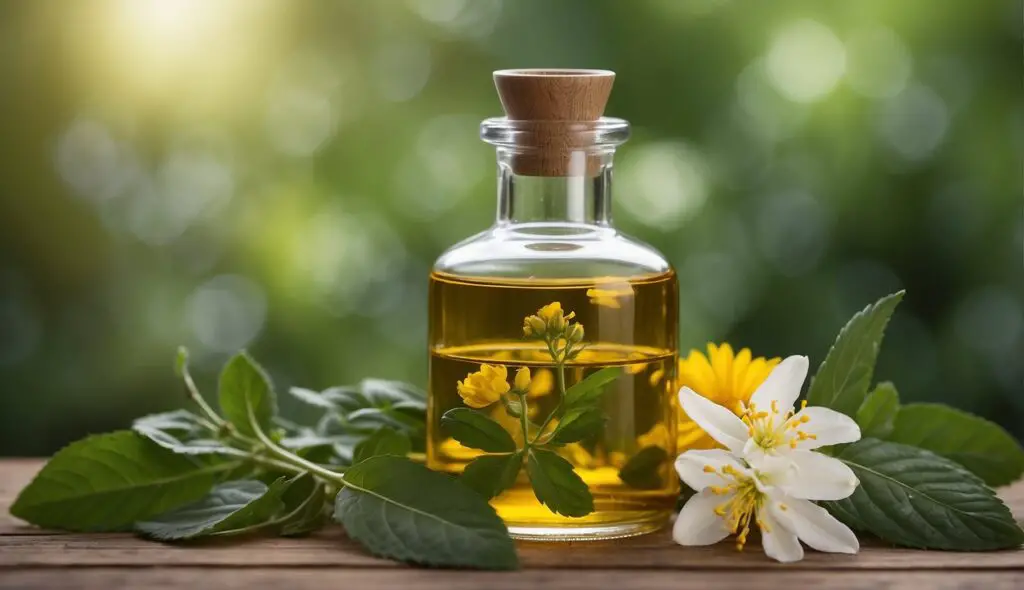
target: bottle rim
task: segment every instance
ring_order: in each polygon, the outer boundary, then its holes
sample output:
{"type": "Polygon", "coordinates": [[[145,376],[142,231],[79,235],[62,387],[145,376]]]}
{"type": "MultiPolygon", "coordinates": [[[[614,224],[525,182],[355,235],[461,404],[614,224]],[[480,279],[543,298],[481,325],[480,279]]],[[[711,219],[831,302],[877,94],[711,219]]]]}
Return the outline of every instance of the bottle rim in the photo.
{"type": "Polygon", "coordinates": [[[480,126],[480,137],[486,143],[500,147],[524,149],[551,149],[544,140],[551,137],[553,130],[557,129],[558,135],[562,136],[573,149],[584,149],[594,147],[613,147],[624,143],[630,136],[630,125],[626,120],[612,117],[603,117],[594,121],[556,121],[512,120],[505,117],[494,117],[483,120],[480,126]]]}

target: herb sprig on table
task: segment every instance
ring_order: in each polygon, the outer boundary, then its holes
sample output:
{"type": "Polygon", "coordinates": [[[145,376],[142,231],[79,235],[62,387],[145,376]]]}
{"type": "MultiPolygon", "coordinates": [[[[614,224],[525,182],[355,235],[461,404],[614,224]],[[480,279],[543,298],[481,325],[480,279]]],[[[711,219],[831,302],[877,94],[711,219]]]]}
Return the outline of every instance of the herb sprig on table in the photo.
{"type": "Polygon", "coordinates": [[[505,569],[518,568],[517,554],[505,526],[485,499],[447,474],[437,473],[404,457],[412,445],[407,433],[422,433],[423,394],[410,386],[386,381],[365,381],[362,388],[329,390],[319,395],[299,389],[297,396],[328,410],[317,428],[308,429],[285,424],[278,419],[276,398],[270,380],[261,367],[244,352],[225,365],[219,380],[219,413],[202,397],[188,370],[187,353],[181,350],[176,367],[198,412],[179,410],[138,419],[132,429],[88,437],[60,450],[18,497],[10,510],[14,516],[44,527],[78,531],[131,530],[158,540],[175,541],[254,534],[300,535],[319,529],[330,517],[342,524],[349,535],[376,555],[428,565],[505,569]]]}
{"type": "MultiPolygon", "coordinates": [[[[59,451],[17,498],[10,513],[38,526],[75,531],[129,531],[161,541],[186,542],[195,539],[255,535],[297,536],[313,532],[333,520],[343,525],[348,535],[376,555],[425,565],[503,569],[519,567],[509,531],[486,501],[508,482],[503,469],[492,470],[493,486],[469,470],[466,483],[405,458],[424,444],[425,395],[412,385],[368,378],[358,385],[316,392],[295,388],[291,395],[324,413],[315,427],[300,426],[278,416],[275,392],[264,370],[244,352],[231,359],[220,374],[217,411],[200,393],[189,372],[187,352],[181,350],[176,366],[195,411],[183,409],[139,418],[130,429],[84,438],[59,451]]],[[[903,296],[902,292],[884,298],[855,315],[840,333],[809,387],[806,402],[847,414],[858,423],[863,439],[851,444],[820,448],[849,466],[861,483],[850,497],[821,505],[857,532],[906,547],[968,551],[1018,547],[1024,540],[1024,533],[990,486],[1006,485],[1024,475],[1024,449],[1002,427],[941,404],[902,404],[892,383],[872,384],[874,368],[887,323],[903,296]]],[[[626,484],[641,488],[665,456],[641,451],[619,474],[626,484]]]]}

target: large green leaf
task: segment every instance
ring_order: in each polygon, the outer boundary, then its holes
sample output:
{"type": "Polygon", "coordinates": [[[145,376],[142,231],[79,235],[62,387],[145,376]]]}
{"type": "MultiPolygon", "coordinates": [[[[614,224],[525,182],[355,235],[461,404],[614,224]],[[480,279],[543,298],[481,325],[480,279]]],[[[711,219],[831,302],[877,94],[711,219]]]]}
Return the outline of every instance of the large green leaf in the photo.
{"type": "Polygon", "coordinates": [[[608,417],[599,409],[591,407],[583,407],[571,409],[565,413],[552,434],[550,442],[556,445],[562,445],[583,440],[599,433],[603,429],[608,417]]]}
{"type": "Polygon", "coordinates": [[[856,421],[861,430],[862,437],[885,439],[893,430],[895,419],[900,407],[898,392],[893,384],[888,381],[877,385],[865,399],[856,413],[856,421]]]}
{"type": "Polygon", "coordinates": [[[462,483],[489,499],[498,495],[514,484],[522,466],[522,456],[520,452],[506,454],[484,455],[477,457],[466,466],[461,477],[462,483]]]}
{"type": "Polygon", "coordinates": [[[499,424],[483,414],[467,408],[455,408],[445,412],[441,419],[441,425],[443,429],[464,446],[490,452],[511,452],[516,450],[516,443],[505,429],[499,424]]]}
{"type": "Polygon", "coordinates": [[[446,474],[431,471],[422,465],[395,456],[376,456],[347,469],[344,477],[347,485],[336,498],[335,517],[344,527],[349,536],[362,544],[373,553],[384,557],[430,565],[492,569],[513,569],[519,567],[514,545],[504,524],[484,498],[446,474]]]}
{"type": "Polygon", "coordinates": [[[553,452],[534,448],[529,451],[527,470],[536,498],[554,513],[572,517],[581,517],[591,513],[594,509],[592,496],[586,484],[574,470],[570,462],[553,452]]]}
{"type": "Polygon", "coordinates": [[[854,417],[864,400],[871,384],[874,369],[886,326],[894,310],[904,295],[903,290],[883,298],[856,314],[843,328],[812,381],[807,396],[808,404],[827,407],[854,417]]]}
{"type": "Polygon", "coordinates": [[[861,483],[849,498],[824,504],[831,513],[854,529],[871,533],[891,543],[916,548],[952,550],[987,550],[1017,547],[1024,541],[1024,534],[1013,519],[1009,510],[982,481],[955,463],[928,451],[905,445],[873,439],[864,439],[843,449],[837,457],[851,466],[861,483]]]}
{"type": "Polygon", "coordinates": [[[284,510],[281,494],[290,486],[286,479],[280,478],[269,486],[259,481],[251,480],[232,481],[217,486],[205,497],[199,501],[135,524],[135,529],[143,535],[161,540],[183,540],[212,535],[222,536],[243,534],[259,529],[284,510]]]}
{"type": "Polygon", "coordinates": [[[601,398],[606,386],[623,375],[624,371],[622,367],[607,367],[593,373],[567,389],[563,401],[563,405],[567,409],[596,403],[601,398]]]}
{"type": "Polygon", "coordinates": [[[356,445],[354,450],[353,461],[357,463],[373,456],[382,455],[407,456],[411,449],[411,445],[408,436],[384,426],[356,445]]]}
{"type": "Polygon", "coordinates": [[[889,440],[925,449],[953,460],[984,480],[991,487],[1006,485],[1020,478],[1024,471],[1024,449],[1012,436],[999,426],[980,417],[940,404],[908,404],[899,409],[889,440]]]}
{"type": "Polygon", "coordinates": [[[225,418],[230,422],[243,434],[254,436],[255,432],[249,420],[247,405],[251,405],[258,424],[265,432],[269,432],[276,412],[276,400],[269,377],[261,367],[247,354],[243,352],[232,358],[225,366],[220,376],[219,389],[219,402],[225,418]]]}
{"type": "Polygon", "coordinates": [[[636,489],[656,489],[661,487],[665,484],[663,474],[669,454],[662,448],[657,446],[649,446],[643,448],[630,458],[621,469],[618,474],[621,481],[636,489]]]}
{"type": "Polygon", "coordinates": [[[80,531],[121,530],[139,520],[148,518],[202,498],[212,488],[218,476],[238,466],[236,461],[204,462],[194,457],[176,454],[131,431],[117,431],[80,440],[59,451],[20,494],[11,507],[14,516],[43,527],[80,531]]]}

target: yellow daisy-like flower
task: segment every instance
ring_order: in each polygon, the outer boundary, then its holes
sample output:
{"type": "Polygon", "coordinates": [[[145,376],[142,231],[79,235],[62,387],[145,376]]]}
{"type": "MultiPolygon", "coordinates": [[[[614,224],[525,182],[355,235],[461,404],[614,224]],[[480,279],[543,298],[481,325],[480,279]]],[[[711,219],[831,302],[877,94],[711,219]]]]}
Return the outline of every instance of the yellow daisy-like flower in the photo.
{"type": "MultiPolygon", "coordinates": [[[[691,350],[688,356],[679,362],[679,387],[688,387],[704,397],[741,415],[743,411],[742,405],[748,402],[751,396],[781,359],[753,358],[750,349],[744,348],[735,355],[731,346],[725,342],[719,346],[709,342],[706,355],[697,349],[691,350]]],[[[715,448],[720,446],[680,409],[678,435],[678,451],[715,448]]]]}
{"type": "Polygon", "coordinates": [[[457,383],[457,390],[466,405],[473,408],[483,408],[492,404],[499,400],[501,396],[509,391],[510,387],[507,381],[507,368],[503,365],[493,365],[483,364],[479,371],[467,375],[466,379],[457,383]]]}

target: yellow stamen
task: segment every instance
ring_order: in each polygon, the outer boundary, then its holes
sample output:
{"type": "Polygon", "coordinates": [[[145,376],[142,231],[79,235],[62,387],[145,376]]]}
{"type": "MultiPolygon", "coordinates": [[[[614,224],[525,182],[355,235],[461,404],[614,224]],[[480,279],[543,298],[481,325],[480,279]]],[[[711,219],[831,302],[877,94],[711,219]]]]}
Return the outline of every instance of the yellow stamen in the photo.
{"type": "Polygon", "coordinates": [[[773,413],[778,413],[778,405],[777,400],[772,400],[771,403],[771,409],[773,413]]]}
{"type": "Polygon", "coordinates": [[[703,472],[708,473],[716,473],[716,469],[713,466],[709,465],[705,465],[703,469],[703,472]]]}

